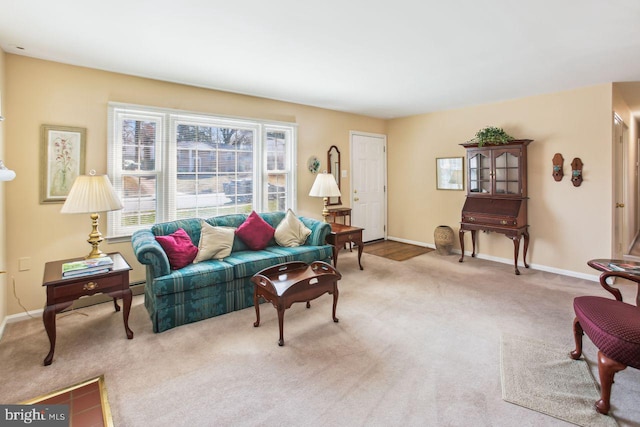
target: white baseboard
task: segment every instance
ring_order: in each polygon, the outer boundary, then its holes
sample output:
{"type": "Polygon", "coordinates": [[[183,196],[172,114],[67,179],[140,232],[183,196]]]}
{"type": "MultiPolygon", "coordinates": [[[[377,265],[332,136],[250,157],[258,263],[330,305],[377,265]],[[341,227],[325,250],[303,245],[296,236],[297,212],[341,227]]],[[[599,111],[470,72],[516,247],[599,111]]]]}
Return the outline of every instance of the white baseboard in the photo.
{"type": "Polygon", "coordinates": [[[0,326],[0,341],[2,338],[7,324],[18,322],[32,318],[42,318],[42,316],[44,309],[38,309],[30,311],[27,312],[19,313],[7,316],[5,318],[0,326]]]}
{"type": "Polygon", "coordinates": [[[7,316],[7,324],[27,320],[30,318],[42,318],[42,316],[44,309],[39,309],[33,310],[27,312],[19,313],[12,315],[7,316]]]}
{"type": "MultiPolygon", "coordinates": [[[[599,278],[599,274],[588,274],[567,270],[536,264],[529,264],[531,268],[538,270],[562,275],[576,278],[598,282],[599,278]]],[[[505,264],[513,265],[513,259],[509,259],[479,254],[475,254],[476,258],[488,260],[505,264]]],[[[386,239],[423,247],[435,248],[435,244],[430,244],[388,236],[386,239]]],[[[453,252],[459,254],[462,252],[458,249],[454,249],[453,252]]],[[[471,252],[465,252],[465,256],[471,256],[471,252]]]]}

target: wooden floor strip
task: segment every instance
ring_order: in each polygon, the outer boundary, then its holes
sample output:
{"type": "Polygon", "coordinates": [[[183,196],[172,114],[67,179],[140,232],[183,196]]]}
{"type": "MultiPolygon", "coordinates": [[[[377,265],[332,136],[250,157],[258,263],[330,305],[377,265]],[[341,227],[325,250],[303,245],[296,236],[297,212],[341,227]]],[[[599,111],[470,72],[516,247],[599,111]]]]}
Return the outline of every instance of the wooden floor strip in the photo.
{"type": "Polygon", "coordinates": [[[398,261],[402,261],[433,251],[433,249],[394,241],[386,240],[385,241],[370,243],[364,245],[363,251],[368,254],[374,255],[398,261]]]}

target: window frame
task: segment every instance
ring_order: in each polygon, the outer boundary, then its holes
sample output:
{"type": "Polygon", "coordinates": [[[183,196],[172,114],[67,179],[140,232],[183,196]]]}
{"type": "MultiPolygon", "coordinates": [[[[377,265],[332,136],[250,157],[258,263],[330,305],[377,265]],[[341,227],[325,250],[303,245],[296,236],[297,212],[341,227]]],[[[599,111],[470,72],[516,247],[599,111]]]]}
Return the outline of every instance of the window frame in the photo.
{"type": "MultiPolygon", "coordinates": [[[[275,172],[286,176],[284,210],[290,208],[295,211],[297,207],[297,169],[296,165],[297,147],[297,123],[224,116],[200,112],[145,106],[123,103],[109,102],[108,107],[108,139],[107,143],[108,157],[108,174],[118,195],[124,200],[123,176],[156,176],[156,199],[154,224],[177,219],[176,201],[177,163],[177,133],[178,125],[183,124],[247,129],[253,131],[253,185],[252,210],[263,213],[269,209],[268,178],[274,171],[267,171],[267,137],[270,132],[286,132],[285,151],[285,168],[275,172]],[[157,123],[154,155],[155,163],[153,171],[141,170],[126,170],[123,166],[123,156],[122,123],[128,119],[153,121],[157,123]]],[[[107,212],[108,239],[127,239],[138,229],[150,228],[152,224],[122,225],[123,216],[122,211],[107,212]]]]}

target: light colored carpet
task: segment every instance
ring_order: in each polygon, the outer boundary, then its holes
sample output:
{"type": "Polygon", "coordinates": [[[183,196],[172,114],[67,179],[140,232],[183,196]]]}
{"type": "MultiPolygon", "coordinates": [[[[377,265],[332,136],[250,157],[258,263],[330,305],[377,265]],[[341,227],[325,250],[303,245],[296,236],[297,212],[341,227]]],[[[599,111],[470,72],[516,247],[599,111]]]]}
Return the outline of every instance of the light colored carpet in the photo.
{"type": "MultiPolygon", "coordinates": [[[[263,303],[260,327],[254,329],[255,311],[250,308],[154,334],[141,296],[134,297],[129,321],[136,337],[127,341],[120,313],[115,313],[111,302],[80,310],[89,315],[58,316],[57,345],[52,366],[41,366],[50,345],[40,318],[8,325],[0,344],[0,403],[14,403],[104,373],[114,424],[121,427],[156,426],[386,426],[563,427],[571,424],[502,400],[500,374],[500,337],[505,333],[533,337],[568,351],[572,349],[573,297],[588,294],[606,295],[598,283],[522,268],[520,277],[513,274],[513,266],[474,258],[458,263],[459,256],[440,256],[433,252],[400,262],[363,253],[363,272],[358,269],[357,252],[342,251],[338,265],[342,276],[337,312],[340,323],[331,321],[332,297],[325,295],[313,301],[310,310],[297,303],[285,312],[284,347],[278,347],[278,325],[276,309],[263,303]]],[[[640,425],[640,371],[630,368],[618,373],[612,393],[612,412],[622,427],[640,425]]],[[[592,370],[597,351],[585,337],[584,354],[592,370]]],[[[636,287],[628,284],[623,290],[624,298],[634,298],[636,287]]]]}
{"type": "Polygon", "coordinates": [[[594,409],[594,402],[599,399],[599,392],[585,360],[572,360],[568,355],[567,348],[557,348],[540,341],[515,335],[503,334],[501,342],[501,360],[502,394],[504,400],[585,427],[614,427],[618,425],[612,417],[599,414],[594,409]]]}

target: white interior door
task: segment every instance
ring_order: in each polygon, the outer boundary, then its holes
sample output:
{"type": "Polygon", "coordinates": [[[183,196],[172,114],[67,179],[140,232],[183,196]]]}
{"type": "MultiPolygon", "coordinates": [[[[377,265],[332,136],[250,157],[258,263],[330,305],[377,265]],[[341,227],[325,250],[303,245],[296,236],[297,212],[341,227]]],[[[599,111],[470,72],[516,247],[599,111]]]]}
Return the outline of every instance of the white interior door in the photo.
{"type": "Polygon", "coordinates": [[[627,170],[625,158],[627,149],[625,139],[625,123],[616,115],[614,115],[614,133],[613,138],[615,167],[614,168],[614,206],[613,243],[613,257],[617,259],[622,259],[627,249],[629,242],[626,241],[626,210],[628,209],[626,201],[626,176],[627,170]]]}
{"type": "Polygon", "coordinates": [[[352,213],[352,225],[364,228],[362,241],[366,242],[386,238],[386,135],[362,133],[352,131],[350,135],[351,141],[350,153],[352,174],[350,194],[352,213]]]}

